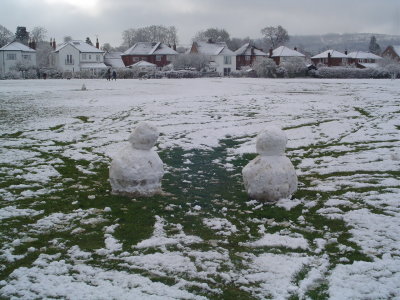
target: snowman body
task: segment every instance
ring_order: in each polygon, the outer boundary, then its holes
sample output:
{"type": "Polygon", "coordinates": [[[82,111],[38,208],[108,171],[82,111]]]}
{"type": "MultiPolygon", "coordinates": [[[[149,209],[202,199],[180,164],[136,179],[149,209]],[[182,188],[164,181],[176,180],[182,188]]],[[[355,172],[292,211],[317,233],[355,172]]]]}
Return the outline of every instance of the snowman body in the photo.
{"type": "Polygon", "coordinates": [[[257,137],[257,143],[256,147],[259,155],[243,168],[242,172],[244,184],[247,192],[250,198],[266,202],[275,202],[281,199],[290,197],[297,189],[298,181],[294,167],[290,161],[285,155],[285,151],[287,140],[285,133],[280,128],[271,127],[261,132],[257,137]]]}
{"type": "Polygon", "coordinates": [[[154,126],[143,122],[138,125],[130,136],[128,144],[124,145],[111,162],[109,176],[113,194],[132,196],[151,196],[162,192],[161,185],[161,181],[164,174],[163,163],[157,153],[152,148],[157,140],[158,136],[158,131],[154,126]]]}

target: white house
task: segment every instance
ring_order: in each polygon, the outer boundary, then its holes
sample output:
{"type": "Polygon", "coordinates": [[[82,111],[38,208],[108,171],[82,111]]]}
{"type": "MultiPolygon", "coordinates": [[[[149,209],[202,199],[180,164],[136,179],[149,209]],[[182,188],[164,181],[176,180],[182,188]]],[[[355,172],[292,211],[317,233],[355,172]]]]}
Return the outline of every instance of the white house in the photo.
{"type": "Polygon", "coordinates": [[[305,60],[305,55],[297,51],[297,49],[291,49],[285,46],[281,46],[273,50],[270,50],[269,56],[274,60],[277,65],[284,62],[294,58],[300,58],[305,60]]]}
{"type": "Polygon", "coordinates": [[[189,53],[200,54],[207,56],[209,58],[209,62],[210,69],[213,69],[221,75],[225,76],[229,75],[231,71],[236,70],[236,58],[235,53],[230,50],[227,46],[225,42],[217,42],[207,41],[209,42],[201,41],[197,41],[193,43],[189,53]]]}
{"type": "Polygon", "coordinates": [[[107,67],[104,63],[104,54],[105,52],[83,41],[75,40],[67,42],[60,45],[52,52],[50,62],[51,66],[62,72],[69,71],[73,73],[88,70],[94,74],[103,69],[107,69],[107,67]]]}
{"type": "Polygon", "coordinates": [[[32,67],[36,67],[36,51],[33,49],[19,42],[15,41],[0,48],[0,76],[3,76],[11,70],[16,70],[18,65],[23,66],[26,68],[32,67]]]}

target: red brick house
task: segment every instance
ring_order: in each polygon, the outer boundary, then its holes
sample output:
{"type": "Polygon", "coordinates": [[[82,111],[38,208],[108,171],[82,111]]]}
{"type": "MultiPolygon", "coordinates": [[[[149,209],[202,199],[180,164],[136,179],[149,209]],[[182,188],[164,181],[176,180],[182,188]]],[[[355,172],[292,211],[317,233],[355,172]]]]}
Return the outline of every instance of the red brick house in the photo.
{"type": "Polygon", "coordinates": [[[259,49],[249,43],[244,44],[244,45],[234,52],[236,56],[236,69],[239,70],[243,67],[252,65],[254,61],[255,61],[262,58],[269,57],[266,53],[259,49]]]}
{"type": "Polygon", "coordinates": [[[325,65],[329,67],[334,66],[345,66],[349,64],[349,57],[345,54],[335,50],[326,50],[326,51],[312,57],[311,58],[312,61],[315,66],[321,64],[325,65]]]}
{"type": "Polygon", "coordinates": [[[298,52],[296,48],[294,50],[284,46],[280,46],[274,50],[270,49],[269,53],[269,57],[273,59],[277,65],[278,65],[283,62],[287,61],[292,58],[301,58],[305,60],[305,55],[299,52],[298,52]]]}
{"type": "Polygon", "coordinates": [[[355,52],[348,53],[348,55],[349,61],[348,59],[349,64],[355,64],[357,68],[362,68],[360,69],[369,68],[376,68],[377,66],[377,62],[383,58],[379,56],[369,52],[357,51],[353,51],[355,52]]]}
{"type": "Polygon", "coordinates": [[[126,66],[130,66],[140,61],[146,61],[150,63],[154,64],[158,67],[162,67],[168,65],[173,61],[174,57],[178,55],[176,51],[164,44],[159,42],[158,43],[152,42],[138,42],[122,54],[121,57],[125,65],[126,66]]]}
{"type": "Polygon", "coordinates": [[[389,57],[396,60],[400,62],[400,45],[396,45],[398,46],[389,46],[383,51],[382,56],[385,57],[389,57]]]}

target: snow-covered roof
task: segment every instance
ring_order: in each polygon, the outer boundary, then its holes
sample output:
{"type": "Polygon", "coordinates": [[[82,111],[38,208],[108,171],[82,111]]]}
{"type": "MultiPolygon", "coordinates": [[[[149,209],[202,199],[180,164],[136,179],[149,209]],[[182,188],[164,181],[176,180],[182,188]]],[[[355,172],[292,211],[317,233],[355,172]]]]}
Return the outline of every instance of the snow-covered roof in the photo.
{"type": "Polygon", "coordinates": [[[134,68],[139,67],[153,68],[158,67],[154,64],[146,61],[140,61],[136,63],[129,66],[130,67],[134,68]]]}
{"type": "Polygon", "coordinates": [[[398,56],[400,56],[400,45],[395,45],[397,46],[392,46],[394,51],[395,51],[398,56]]]}
{"type": "Polygon", "coordinates": [[[195,43],[197,50],[199,54],[208,55],[229,55],[233,56],[236,54],[230,50],[227,46],[225,42],[217,42],[213,43],[202,41],[197,41],[193,43],[195,43]]]}
{"type": "Polygon", "coordinates": [[[12,42],[11,42],[1,48],[0,47],[0,51],[14,51],[31,52],[36,52],[35,50],[19,42],[15,41],[14,41],[12,42]]]}
{"type": "Polygon", "coordinates": [[[158,42],[159,43],[151,42],[138,42],[130,48],[123,53],[122,55],[174,55],[178,54],[177,52],[166,45],[162,43],[158,42]]]}
{"type": "Polygon", "coordinates": [[[256,48],[249,43],[247,43],[245,44],[234,52],[235,55],[249,55],[262,56],[266,56],[268,55],[264,52],[256,48]],[[253,52],[252,54],[252,50],[253,48],[253,52]]]}
{"type": "Polygon", "coordinates": [[[366,68],[370,68],[375,69],[379,67],[380,66],[376,63],[357,63],[360,65],[366,68]]]}
{"type": "Polygon", "coordinates": [[[104,69],[108,67],[103,63],[100,63],[96,62],[98,63],[81,63],[80,65],[81,69],[104,69]]]}
{"type": "Polygon", "coordinates": [[[122,53],[123,52],[109,52],[105,54],[104,59],[104,63],[108,66],[115,68],[125,68],[125,64],[123,62],[121,57],[122,53]]]}
{"type": "Polygon", "coordinates": [[[305,57],[305,55],[297,51],[284,46],[281,46],[273,50],[272,57],[305,57]]]}
{"type": "Polygon", "coordinates": [[[68,45],[70,45],[74,47],[79,51],[82,53],[103,53],[105,52],[101,50],[91,45],[90,45],[83,41],[77,40],[72,40],[72,41],[61,43],[63,44],[58,45],[54,52],[58,52],[59,51],[63,48],[68,45]]]}
{"type": "Polygon", "coordinates": [[[311,57],[312,59],[319,58],[328,58],[328,53],[332,54],[331,55],[331,58],[347,58],[349,57],[345,54],[335,50],[327,50],[319,54],[312,57],[311,57]]]}
{"type": "Polygon", "coordinates": [[[356,59],[381,59],[383,58],[370,52],[356,51],[355,51],[348,54],[348,57],[356,59]]]}

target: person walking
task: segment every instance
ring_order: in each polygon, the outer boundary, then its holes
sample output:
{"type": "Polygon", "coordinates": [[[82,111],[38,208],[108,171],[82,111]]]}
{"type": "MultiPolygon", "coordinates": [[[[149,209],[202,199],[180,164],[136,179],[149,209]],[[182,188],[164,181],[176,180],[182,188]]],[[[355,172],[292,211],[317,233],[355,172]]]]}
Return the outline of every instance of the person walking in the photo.
{"type": "Polygon", "coordinates": [[[112,75],[112,79],[116,81],[117,75],[115,70],[113,70],[112,75]]]}
{"type": "Polygon", "coordinates": [[[107,81],[110,81],[111,79],[111,70],[110,67],[107,71],[106,76],[107,81]]]}

